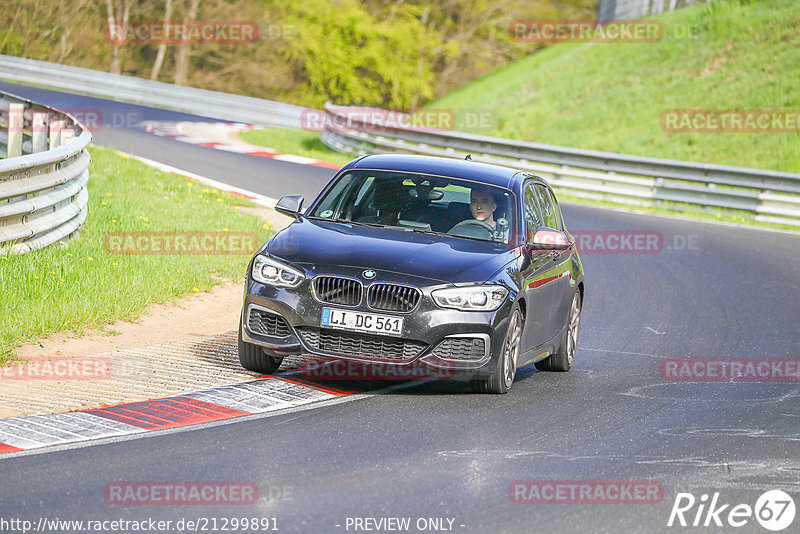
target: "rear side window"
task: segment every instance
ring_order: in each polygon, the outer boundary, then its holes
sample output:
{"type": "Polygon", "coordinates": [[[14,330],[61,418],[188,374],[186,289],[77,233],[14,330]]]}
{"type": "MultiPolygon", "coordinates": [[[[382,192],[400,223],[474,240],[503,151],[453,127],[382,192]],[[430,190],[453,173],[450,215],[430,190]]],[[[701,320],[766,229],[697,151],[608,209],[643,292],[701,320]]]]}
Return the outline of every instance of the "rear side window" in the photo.
{"type": "Polygon", "coordinates": [[[536,185],[535,188],[538,200],[543,212],[544,221],[544,225],[550,228],[556,229],[560,229],[555,210],[548,190],[544,186],[536,185]]]}

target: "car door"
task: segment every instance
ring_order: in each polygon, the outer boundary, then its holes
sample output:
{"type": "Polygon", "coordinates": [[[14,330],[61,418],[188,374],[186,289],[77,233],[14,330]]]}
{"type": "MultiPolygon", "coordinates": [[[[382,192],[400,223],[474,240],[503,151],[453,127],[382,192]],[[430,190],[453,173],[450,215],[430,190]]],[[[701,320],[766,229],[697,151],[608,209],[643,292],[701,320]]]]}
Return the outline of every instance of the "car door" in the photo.
{"type": "MultiPolygon", "coordinates": [[[[523,345],[524,351],[540,347],[553,337],[552,329],[551,310],[552,303],[556,296],[556,291],[551,283],[552,270],[556,266],[549,251],[534,250],[529,253],[530,260],[521,271],[523,286],[522,290],[524,294],[527,305],[526,323],[523,332],[523,345]]],[[[529,182],[524,188],[523,206],[527,235],[527,242],[531,242],[536,231],[546,225],[537,197],[535,182],[529,182]]]]}
{"type": "MultiPolygon", "coordinates": [[[[550,251],[548,255],[552,262],[546,278],[551,291],[547,292],[551,300],[548,307],[550,319],[549,330],[551,337],[557,335],[564,326],[566,322],[573,291],[574,281],[572,277],[572,256],[574,247],[559,251],[550,251]]],[[[537,198],[542,209],[545,226],[561,231],[565,230],[559,206],[551,189],[544,185],[538,183],[535,187],[537,192],[537,198]]]]}

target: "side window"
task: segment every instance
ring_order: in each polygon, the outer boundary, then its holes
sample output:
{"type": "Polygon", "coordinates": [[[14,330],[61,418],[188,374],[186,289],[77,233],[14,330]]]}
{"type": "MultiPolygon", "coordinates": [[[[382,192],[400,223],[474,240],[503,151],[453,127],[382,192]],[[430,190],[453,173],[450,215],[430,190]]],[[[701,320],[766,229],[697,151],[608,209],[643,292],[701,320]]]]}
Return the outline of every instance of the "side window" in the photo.
{"type": "Polygon", "coordinates": [[[535,188],[537,197],[543,212],[544,225],[550,228],[558,229],[558,223],[556,217],[555,210],[548,192],[544,186],[536,185],[535,188]]]}
{"type": "Polygon", "coordinates": [[[542,226],[542,221],[536,201],[534,189],[533,185],[529,185],[525,190],[524,199],[524,209],[527,228],[528,240],[532,239],[534,234],[539,227],[542,226]]]}
{"type": "Polygon", "coordinates": [[[552,190],[549,190],[549,195],[552,201],[552,205],[554,206],[554,210],[558,226],[554,229],[564,230],[565,226],[563,222],[563,217],[558,203],[552,190]]]}

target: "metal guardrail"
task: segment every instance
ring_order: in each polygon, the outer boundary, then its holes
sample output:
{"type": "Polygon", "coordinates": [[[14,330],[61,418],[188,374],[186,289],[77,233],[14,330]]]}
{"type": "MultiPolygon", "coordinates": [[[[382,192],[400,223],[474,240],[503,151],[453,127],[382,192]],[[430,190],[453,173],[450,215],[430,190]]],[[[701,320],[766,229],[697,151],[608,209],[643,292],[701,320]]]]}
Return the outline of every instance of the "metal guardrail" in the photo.
{"type": "Polygon", "coordinates": [[[89,154],[86,150],[92,139],[91,134],[72,116],[13,95],[0,93],[0,151],[5,159],[0,159],[0,251],[22,253],[41,248],[58,241],[75,237],[86,218],[88,207],[89,154]]]}
{"type": "Polygon", "coordinates": [[[184,112],[222,120],[259,124],[269,126],[300,128],[303,114],[306,108],[298,106],[250,97],[177,85],[71,66],[5,55],[0,55],[0,78],[22,83],[31,83],[75,93],[184,112]]]}
{"type": "Polygon", "coordinates": [[[568,194],[589,199],[604,200],[633,205],[676,207],[687,204],[711,208],[738,210],[748,212],[758,221],[800,226],[800,174],[644,157],[556,146],[446,130],[438,130],[401,126],[412,122],[407,115],[376,109],[338,106],[328,103],[325,107],[325,125],[320,139],[329,147],[338,151],[356,154],[377,153],[408,153],[463,158],[465,153],[472,154],[472,160],[503,165],[534,172],[548,180],[553,187],[568,194]]]}

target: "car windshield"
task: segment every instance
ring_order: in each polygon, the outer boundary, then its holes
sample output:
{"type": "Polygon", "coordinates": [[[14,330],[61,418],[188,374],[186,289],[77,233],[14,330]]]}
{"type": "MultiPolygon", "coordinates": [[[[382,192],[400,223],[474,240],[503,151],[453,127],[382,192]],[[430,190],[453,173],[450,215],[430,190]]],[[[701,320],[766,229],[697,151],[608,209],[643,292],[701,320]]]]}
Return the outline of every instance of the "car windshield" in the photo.
{"type": "Polygon", "coordinates": [[[394,228],[502,243],[507,244],[514,231],[514,197],[509,190],[456,178],[387,171],[358,170],[344,173],[326,192],[307,217],[341,222],[394,228]]]}

